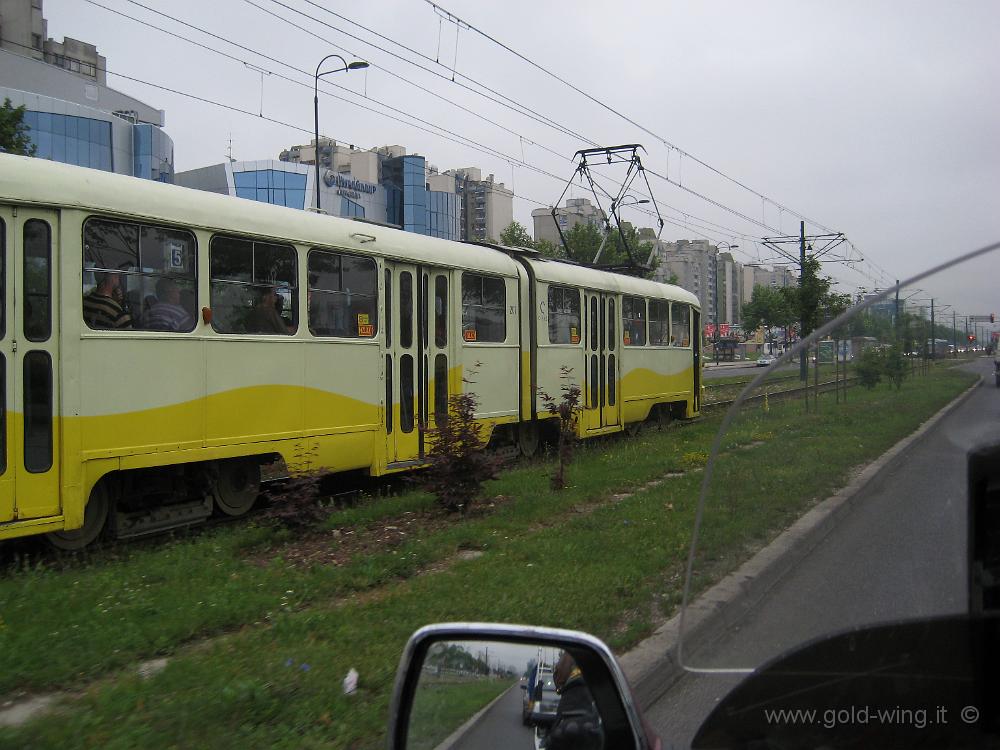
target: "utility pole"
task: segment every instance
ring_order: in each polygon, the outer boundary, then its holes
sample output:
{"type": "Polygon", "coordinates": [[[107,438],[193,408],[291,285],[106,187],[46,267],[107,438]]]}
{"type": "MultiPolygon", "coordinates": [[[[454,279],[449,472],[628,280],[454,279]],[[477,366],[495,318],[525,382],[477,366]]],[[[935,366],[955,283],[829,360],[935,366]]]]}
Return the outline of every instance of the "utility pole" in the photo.
{"type": "Polygon", "coordinates": [[[952,328],[953,332],[953,340],[952,344],[953,350],[953,356],[957,358],[957,335],[956,316],[956,312],[953,307],[953,324],[952,328]]]}
{"type": "MultiPolygon", "coordinates": [[[[800,245],[799,262],[800,274],[799,281],[800,333],[800,340],[806,336],[806,332],[804,306],[803,302],[804,298],[804,274],[806,262],[806,250],[805,227],[804,219],[800,223],[800,245]]],[[[800,380],[804,382],[808,382],[807,361],[807,354],[804,349],[800,354],[800,380]]]]}
{"type": "Polygon", "coordinates": [[[934,298],[931,296],[931,359],[937,359],[937,335],[934,331],[934,298]]]}
{"type": "Polygon", "coordinates": [[[894,331],[897,344],[899,343],[899,279],[896,280],[895,304],[894,331]]]}

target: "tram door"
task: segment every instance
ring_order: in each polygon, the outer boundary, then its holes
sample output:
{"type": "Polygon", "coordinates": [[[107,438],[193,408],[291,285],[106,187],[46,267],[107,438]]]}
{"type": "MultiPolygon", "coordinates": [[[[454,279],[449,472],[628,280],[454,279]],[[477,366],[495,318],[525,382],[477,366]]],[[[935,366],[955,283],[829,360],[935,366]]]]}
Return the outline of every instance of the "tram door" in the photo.
{"type": "Polygon", "coordinates": [[[58,245],[58,214],[50,211],[0,206],[0,374],[0,522],[59,515],[60,511],[59,472],[59,432],[53,420],[59,412],[59,392],[55,385],[59,362],[57,354],[58,316],[54,314],[53,290],[57,288],[55,256],[58,245]]]}
{"type": "Polygon", "coordinates": [[[446,269],[423,267],[421,272],[422,284],[421,296],[424,315],[422,332],[423,336],[422,388],[423,400],[420,413],[427,428],[433,430],[440,415],[448,415],[450,391],[449,386],[450,347],[453,334],[451,320],[456,316],[451,308],[451,276],[446,269]]]}
{"type": "Polygon", "coordinates": [[[426,452],[425,431],[435,427],[437,413],[447,409],[449,394],[449,348],[452,336],[450,321],[452,316],[450,276],[447,270],[423,266],[387,263],[385,272],[386,316],[390,323],[386,331],[385,375],[386,399],[386,425],[390,464],[422,460],[426,452]]]}
{"type": "Polygon", "coordinates": [[[420,456],[420,435],[417,410],[419,399],[418,387],[419,381],[418,365],[421,359],[419,337],[418,295],[419,275],[416,265],[386,263],[384,284],[385,290],[385,363],[384,368],[385,394],[385,422],[389,464],[416,461],[420,456]]]}
{"type": "Polygon", "coordinates": [[[594,430],[614,426],[620,424],[619,379],[620,334],[618,329],[620,317],[616,296],[596,293],[586,293],[587,335],[585,345],[587,389],[585,415],[587,429],[594,430]]]}

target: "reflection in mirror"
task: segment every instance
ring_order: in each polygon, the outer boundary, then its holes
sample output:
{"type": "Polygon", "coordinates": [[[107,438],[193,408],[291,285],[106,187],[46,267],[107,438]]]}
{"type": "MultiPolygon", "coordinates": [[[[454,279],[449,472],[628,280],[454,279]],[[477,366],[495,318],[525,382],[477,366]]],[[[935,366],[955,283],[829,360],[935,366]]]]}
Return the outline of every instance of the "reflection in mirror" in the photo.
{"type": "Polygon", "coordinates": [[[492,641],[436,641],[428,649],[421,668],[413,699],[407,736],[407,747],[422,750],[438,748],[547,748],[551,750],[570,748],[597,750],[604,747],[603,725],[584,675],[568,652],[546,645],[492,641]]]}

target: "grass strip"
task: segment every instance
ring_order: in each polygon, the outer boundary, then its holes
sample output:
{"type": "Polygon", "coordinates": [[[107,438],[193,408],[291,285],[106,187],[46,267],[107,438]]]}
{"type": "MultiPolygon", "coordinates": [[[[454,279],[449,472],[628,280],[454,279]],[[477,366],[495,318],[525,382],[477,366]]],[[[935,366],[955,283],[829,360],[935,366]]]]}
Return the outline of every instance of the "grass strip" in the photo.
{"type": "MultiPolygon", "coordinates": [[[[388,583],[377,597],[362,598],[336,607],[280,608],[263,626],[233,633],[171,660],[165,670],[147,681],[126,673],[96,684],[50,719],[37,720],[18,730],[0,731],[0,746],[56,747],[376,747],[382,740],[395,666],[409,633],[426,622],[456,620],[527,622],[588,630],[621,649],[633,644],[655,624],[638,618],[622,629],[623,616],[646,609],[655,594],[676,602],[701,472],[690,472],[656,486],[637,489],[635,493],[586,514],[565,513],[529,534],[494,534],[482,558],[460,561],[441,573],[388,583]],[[359,692],[346,697],[339,683],[352,666],[361,673],[359,692]]],[[[764,425],[748,418],[728,437],[722,470],[736,477],[760,460],[779,463],[774,485],[739,485],[726,497],[731,523],[715,525],[705,539],[703,585],[732,568],[816,501],[844,483],[854,467],[881,454],[969,384],[968,373],[940,371],[908,383],[901,392],[852,390],[852,401],[838,408],[821,398],[821,413],[805,417],[794,402],[771,407],[764,425]],[[794,463],[784,459],[807,439],[811,444],[794,463]]],[[[594,447],[581,456],[572,476],[578,487],[592,477],[612,486],[624,460],[664,470],[669,461],[650,455],[668,443],[688,457],[706,449],[708,436],[695,428],[594,447]]],[[[529,504],[547,513],[561,498],[541,491],[529,504]]]]}
{"type": "MultiPolygon", "coordinates": [[[[550,461],[512,469],[487,485],[487,497],[514,497],[488,516],[459,522],[388,551],[356,556],[348,565],[305,568],[286,566],[278,556],[269,566],[248,562],[246,552],[280,545],[292,535],[266,527],[234,526],[183,536],[168,544],[124,545],[94,554],[62,569],[26,559],[0,583],[0,695],[18,689],[36,691],[83,683],[144,658],[173,653],[180,645],[250,625],[263,625],[278,614],[361,592],[410,576],[465,549],[485,550],[551,522],[578,506],[633,488],[672,468],[680,468],[682,454],[705,441],[714,428],[708,423],[649,435],[641,444],[623,439],[600,440],[580,446],[570,489],[556,494],[549,489],[550,461]],[[45,658],[39,658],[39,644],[44,644],[45,658]]],[[[328,526],[365,525],[433,505],[433,499],[418,491],[334,513],[328,526]]]]}

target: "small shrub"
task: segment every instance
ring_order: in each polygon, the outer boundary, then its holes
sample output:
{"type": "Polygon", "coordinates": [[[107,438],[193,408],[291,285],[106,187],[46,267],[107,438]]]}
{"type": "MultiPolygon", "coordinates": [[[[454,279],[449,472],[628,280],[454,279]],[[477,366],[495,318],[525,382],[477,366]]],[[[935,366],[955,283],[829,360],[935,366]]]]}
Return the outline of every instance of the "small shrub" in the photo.
{"type": "Polygon", "coordinates": [[[284,480],[277,480],[265,488],[262,493],[268,501],[268,506],[260,513],[263,519],[278,526],[290,529],[300,529],[312,527],[324,520],[330,515],[331,510],[322,500],[320,485],[330,472],[323,470],[313,470],[308,472],[296,474],[284,480]]]}
{"type": "Polygon", "coordinates": [[[572,368],[562,366],[560,378],[565,382],[561,387],[562,397],[559,401],[539,388],[539,395],[548,413],[559,418],[558,447],[558,463],[556,472],[551,479],[552,489],[560,490],[566,488],[566,470],[572,461],[575,444],[581,394],[581,387],[571,379],[572,368]]]}
{"type": "Polygon", "coordinates": [[[262,489],[262,494],[268,501],[268,506],[262,511],[261,516],[264,520],[276,526],[288,529],[302,529],[312,527],[324,520],[330,515],[330,508],[322,502],[324,495],[321,485],[334,475],[330,470],[314,466],[315,448],[299,451],[294,457],[295,468],[290,470],[288,478],[271,482],[262,489]]]}
{"type": "Polygon", "coordinates": [[[875,388],[882,379],[883,370],[882,355],[880,351],[873,347],[868,347],[862,352],[855,365],[855,372],[859,383],[866,388],[870,390],[875,388]]]}
{"type": "Polygon", "coordinates": [[[904,358],[901,347],[898,344],[893,346],[885,352],[883,360],[883,369],[886,379],[891,387],[895,387],[899,391],[908,373],[908,366],[904,358]]]}
{"type": "MultiPolygon", "coordinates": [[[[435,429],[427,431],[432,440],[428,455],[429,467],[420,480],[425,489],[434,494],[439,504],[449,512],[465,513],[482,492],[482,486],[487,480],[495,478],[500,462],[485,451],[486,442],[475,416],[479,401],[474,392],[466,391],[449,398],[447,416],[438,415],[435,429]]],[[[474,382],[463,378],[463,383],[470,384],[474,382]]]]}

